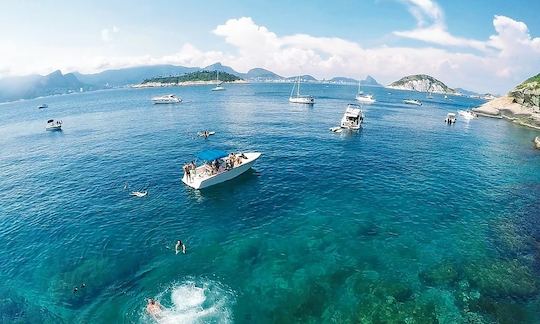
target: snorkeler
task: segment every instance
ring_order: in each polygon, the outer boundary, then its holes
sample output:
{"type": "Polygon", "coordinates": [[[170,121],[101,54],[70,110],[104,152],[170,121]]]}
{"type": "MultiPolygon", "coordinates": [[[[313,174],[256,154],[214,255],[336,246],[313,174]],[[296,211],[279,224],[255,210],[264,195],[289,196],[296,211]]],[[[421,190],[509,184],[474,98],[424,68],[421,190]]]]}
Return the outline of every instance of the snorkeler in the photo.
{"type": "Polygon", "coordinates": [[[176,245],[175,248],[176,253],[177,255],[180,251],[181,250],[184,255],[186,252],[186,248],[182,241],[180,240],[178,240],[176,245]]]}
{"type": "Polygon", "coordinates": [[[146,309],[149,314],[156,319],[160,316],[160,314],[163,309],[162,305],[157,301],[149,297],[146,309]]]}

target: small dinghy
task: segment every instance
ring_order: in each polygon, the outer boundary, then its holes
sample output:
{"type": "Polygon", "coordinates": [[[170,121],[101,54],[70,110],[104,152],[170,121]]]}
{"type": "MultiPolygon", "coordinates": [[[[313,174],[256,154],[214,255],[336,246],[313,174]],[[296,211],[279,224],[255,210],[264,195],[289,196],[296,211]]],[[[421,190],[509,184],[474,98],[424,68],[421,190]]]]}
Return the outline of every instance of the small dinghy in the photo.
{"type": "Polygon", "coordinates": [[[335,133],[340,133],[344,130],[342,128],[338,126],[339,127],[334,127],[330,128],[330,132],[331,131],[335,133]]]}
{"type": "Polygon", "coordinates": [[[139,197],[139,198],[147,196],[148,192],[149,191],[135,191],[130,193],[131,196],[139,197]]]}

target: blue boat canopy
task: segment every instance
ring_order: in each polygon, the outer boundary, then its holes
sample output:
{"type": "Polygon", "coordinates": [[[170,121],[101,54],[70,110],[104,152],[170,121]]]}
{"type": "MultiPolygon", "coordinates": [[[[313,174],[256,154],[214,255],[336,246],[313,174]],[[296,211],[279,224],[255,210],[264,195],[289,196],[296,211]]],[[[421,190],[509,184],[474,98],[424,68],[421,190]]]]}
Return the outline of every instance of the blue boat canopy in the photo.
{"type": "Polygon", "coordinates": [[[229,154],[228,153],[224,151],[220,150],[205,150],[197,154],[197,158],[201,160],[208,161],[210,161],[225,157],[229,154]]]}

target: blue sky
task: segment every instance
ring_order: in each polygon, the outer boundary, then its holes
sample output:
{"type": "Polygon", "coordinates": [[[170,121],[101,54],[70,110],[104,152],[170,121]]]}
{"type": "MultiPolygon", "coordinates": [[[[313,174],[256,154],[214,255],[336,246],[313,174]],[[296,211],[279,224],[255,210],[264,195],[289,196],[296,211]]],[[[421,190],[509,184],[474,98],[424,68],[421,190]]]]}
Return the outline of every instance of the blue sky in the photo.
{"type": "Polygon", "coordinates": [[[540,20],[536,17],[540,9],[540,1],[463,1],[399,0],[331,1],[146,1],[21,1],[0,2],[0,76],[50,72],[54,70],[94,72],[110,68],[162,63],[202,66],[219,61],[243,72],[254,67],[264,67],[285,75],[308,73],[320,78],[336,76],[364,77],[368,73],[383,82],[390,82],[408,73],[428,73],[455,87],[466,87],[481,91],[504,92],[526,77],[540,72],[540,20]]]}

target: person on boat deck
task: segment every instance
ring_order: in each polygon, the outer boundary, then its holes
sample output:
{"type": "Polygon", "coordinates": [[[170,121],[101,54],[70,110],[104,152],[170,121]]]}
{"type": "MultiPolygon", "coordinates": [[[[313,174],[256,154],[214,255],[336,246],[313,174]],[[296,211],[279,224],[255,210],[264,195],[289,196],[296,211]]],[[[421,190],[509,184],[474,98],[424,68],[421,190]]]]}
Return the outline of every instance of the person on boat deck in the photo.
{"type": "Polygon", "coordinates": [[[190,164],[185,164],[183,167],[184,174],[185,174],[187,179],[190,180],[191,180],[190,168],[190,164]]]}
{"type": "Polygon", "coordinates": [[[190,166],[191,178],[193,179],[196,175],[196,165],[194,161],[191,161],[190,166]]]}
{"type": "Polygon", "coordinates": [[[159,317],[163,309],[163,306],[157,301],[151,298],[148,301],[146,309],[149,314],[156,319],[159,317]]]}
{"type": "Polygon", "coordinates": [[[178,240],[176,244],[175,249],[176,254],[178,254],[180,251],[181,250],[184,255],[186,252],[186,248],[182,241],[180,240],[178,240]]]}

